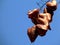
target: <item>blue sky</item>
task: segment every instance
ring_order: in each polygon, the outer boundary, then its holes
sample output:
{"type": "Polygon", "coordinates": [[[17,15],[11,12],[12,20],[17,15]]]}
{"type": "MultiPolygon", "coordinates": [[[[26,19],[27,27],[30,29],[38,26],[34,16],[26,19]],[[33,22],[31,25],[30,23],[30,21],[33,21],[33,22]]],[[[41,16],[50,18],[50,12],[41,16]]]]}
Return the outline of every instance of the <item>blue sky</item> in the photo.
{"type": "MultiPolygon", "coordinates": [[[[52,30],[47,32],[46,36],[42,37],[38,36],[34,43],[31,44],[31,43],[27,35],[27,30],[28,28],[33,26],[34,25],[28,17],[27,14],[28,10],[31,10],[35,8],[39,8],[36,3],[37,2],[39,2],[39,0],[0,0],[0,45],[60,45],[60,4],[59,4],[57,9],[54,13],[53,20],[51,23],[51,26],[52,30]]],[[[59,0],[56,1],[58,2],[59,0]]]]}

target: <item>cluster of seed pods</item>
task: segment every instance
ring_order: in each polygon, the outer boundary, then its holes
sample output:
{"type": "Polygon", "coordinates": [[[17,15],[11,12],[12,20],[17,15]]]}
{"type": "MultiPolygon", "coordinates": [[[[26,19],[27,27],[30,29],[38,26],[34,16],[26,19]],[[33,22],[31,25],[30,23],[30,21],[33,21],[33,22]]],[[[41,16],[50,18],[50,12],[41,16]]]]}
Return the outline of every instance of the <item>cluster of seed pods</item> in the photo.
{"type": "Polygon", "coordinates": [[[52,23],[52,17],[53,19],[54,12],[57,8],[57,5],[56,0],[52,0],[52,2],[48,2],[46,3],[46,7],[44,9],[43,14],[42,12],[41,14],[39,9],[35,9],[28,11],[28,18],[31,19],[32,23],[34,23],[34,27],[33,25],[30,29],[29,27],[27,33],[29,38],[31,42],[34,42],[38,35],[41,36],[45,36],[47,31],[50,30],[51,30],[50,25],[51,21],[52,23]]]}

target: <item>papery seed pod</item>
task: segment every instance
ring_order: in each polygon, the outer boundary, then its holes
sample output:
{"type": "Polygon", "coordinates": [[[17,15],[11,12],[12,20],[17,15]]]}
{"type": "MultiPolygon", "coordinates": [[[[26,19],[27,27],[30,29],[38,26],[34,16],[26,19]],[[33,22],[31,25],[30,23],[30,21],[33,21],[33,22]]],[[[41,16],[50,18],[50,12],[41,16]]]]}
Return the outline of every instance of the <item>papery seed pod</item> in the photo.
{"type": "Polygon", "coordinates": [[[55,11],[57,9],[57,5],[56,1],[53,0],[52,2],[47,2],[46,4],[47,8],[48,8],[53,11],[55,11]]]}
{"type": "Polygon", "coordinates": [[[32,19],[34,16],[36,18],[37,17],[39,13],[39,9],[33,9],[35,10],[28,11],[28,17],[32,19]]]}
{"type": "Polygon", "coordinates": [[[36,27],[31,27],[33,28],[29,28],[27,32],[27,34],[31,42],[34,42],[36,39],[38,35],[37,34],[35,29],[34,28],[36,27]]]}

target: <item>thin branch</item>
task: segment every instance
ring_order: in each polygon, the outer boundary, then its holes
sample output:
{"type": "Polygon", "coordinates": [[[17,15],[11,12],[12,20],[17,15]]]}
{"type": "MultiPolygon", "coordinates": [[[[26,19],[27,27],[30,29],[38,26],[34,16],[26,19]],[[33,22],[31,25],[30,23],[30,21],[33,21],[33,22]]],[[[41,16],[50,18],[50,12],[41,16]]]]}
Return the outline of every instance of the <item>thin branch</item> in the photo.
{"type": "Polygon", "coordinates": [[[40,10],[43,10],[41,9],[45,6],[43,5],[47,5],[45,4],[50,1],[50,0],[47,1],[48,2],[44,1],[40,0],[43,2],[47,2],[45,3],[44,3],[41,7],[39,3],[36,4],[40,7],[40,10]]]}

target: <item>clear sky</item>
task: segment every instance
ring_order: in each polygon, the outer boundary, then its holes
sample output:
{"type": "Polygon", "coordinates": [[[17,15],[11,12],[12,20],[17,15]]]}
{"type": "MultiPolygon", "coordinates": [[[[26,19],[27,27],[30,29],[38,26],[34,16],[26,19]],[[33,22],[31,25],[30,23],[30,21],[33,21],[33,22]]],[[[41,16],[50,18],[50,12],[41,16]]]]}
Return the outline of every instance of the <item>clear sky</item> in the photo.
{"type": "MultiPolygon", "coordinates": [[[[0,0],[0,45],[60,45],[60,3],[57,8],[58,9],[54,12],[53,21],[51,22],[51,26],[52,30],[47,32],[46,36],[42,37],[38,36],[34,43],[31,44],[31,43],[27,35],[27,30],[28,28],[33,26],[34,25],[28,17],[27,14],[28,10],[31,10],[29,9],[33,10],[34,8],[38,8],[37,4],[35,3],[40,1],[38,0],[0,0]]],[[[57,1],[58,3],[58,0],[57,1]]]]}

